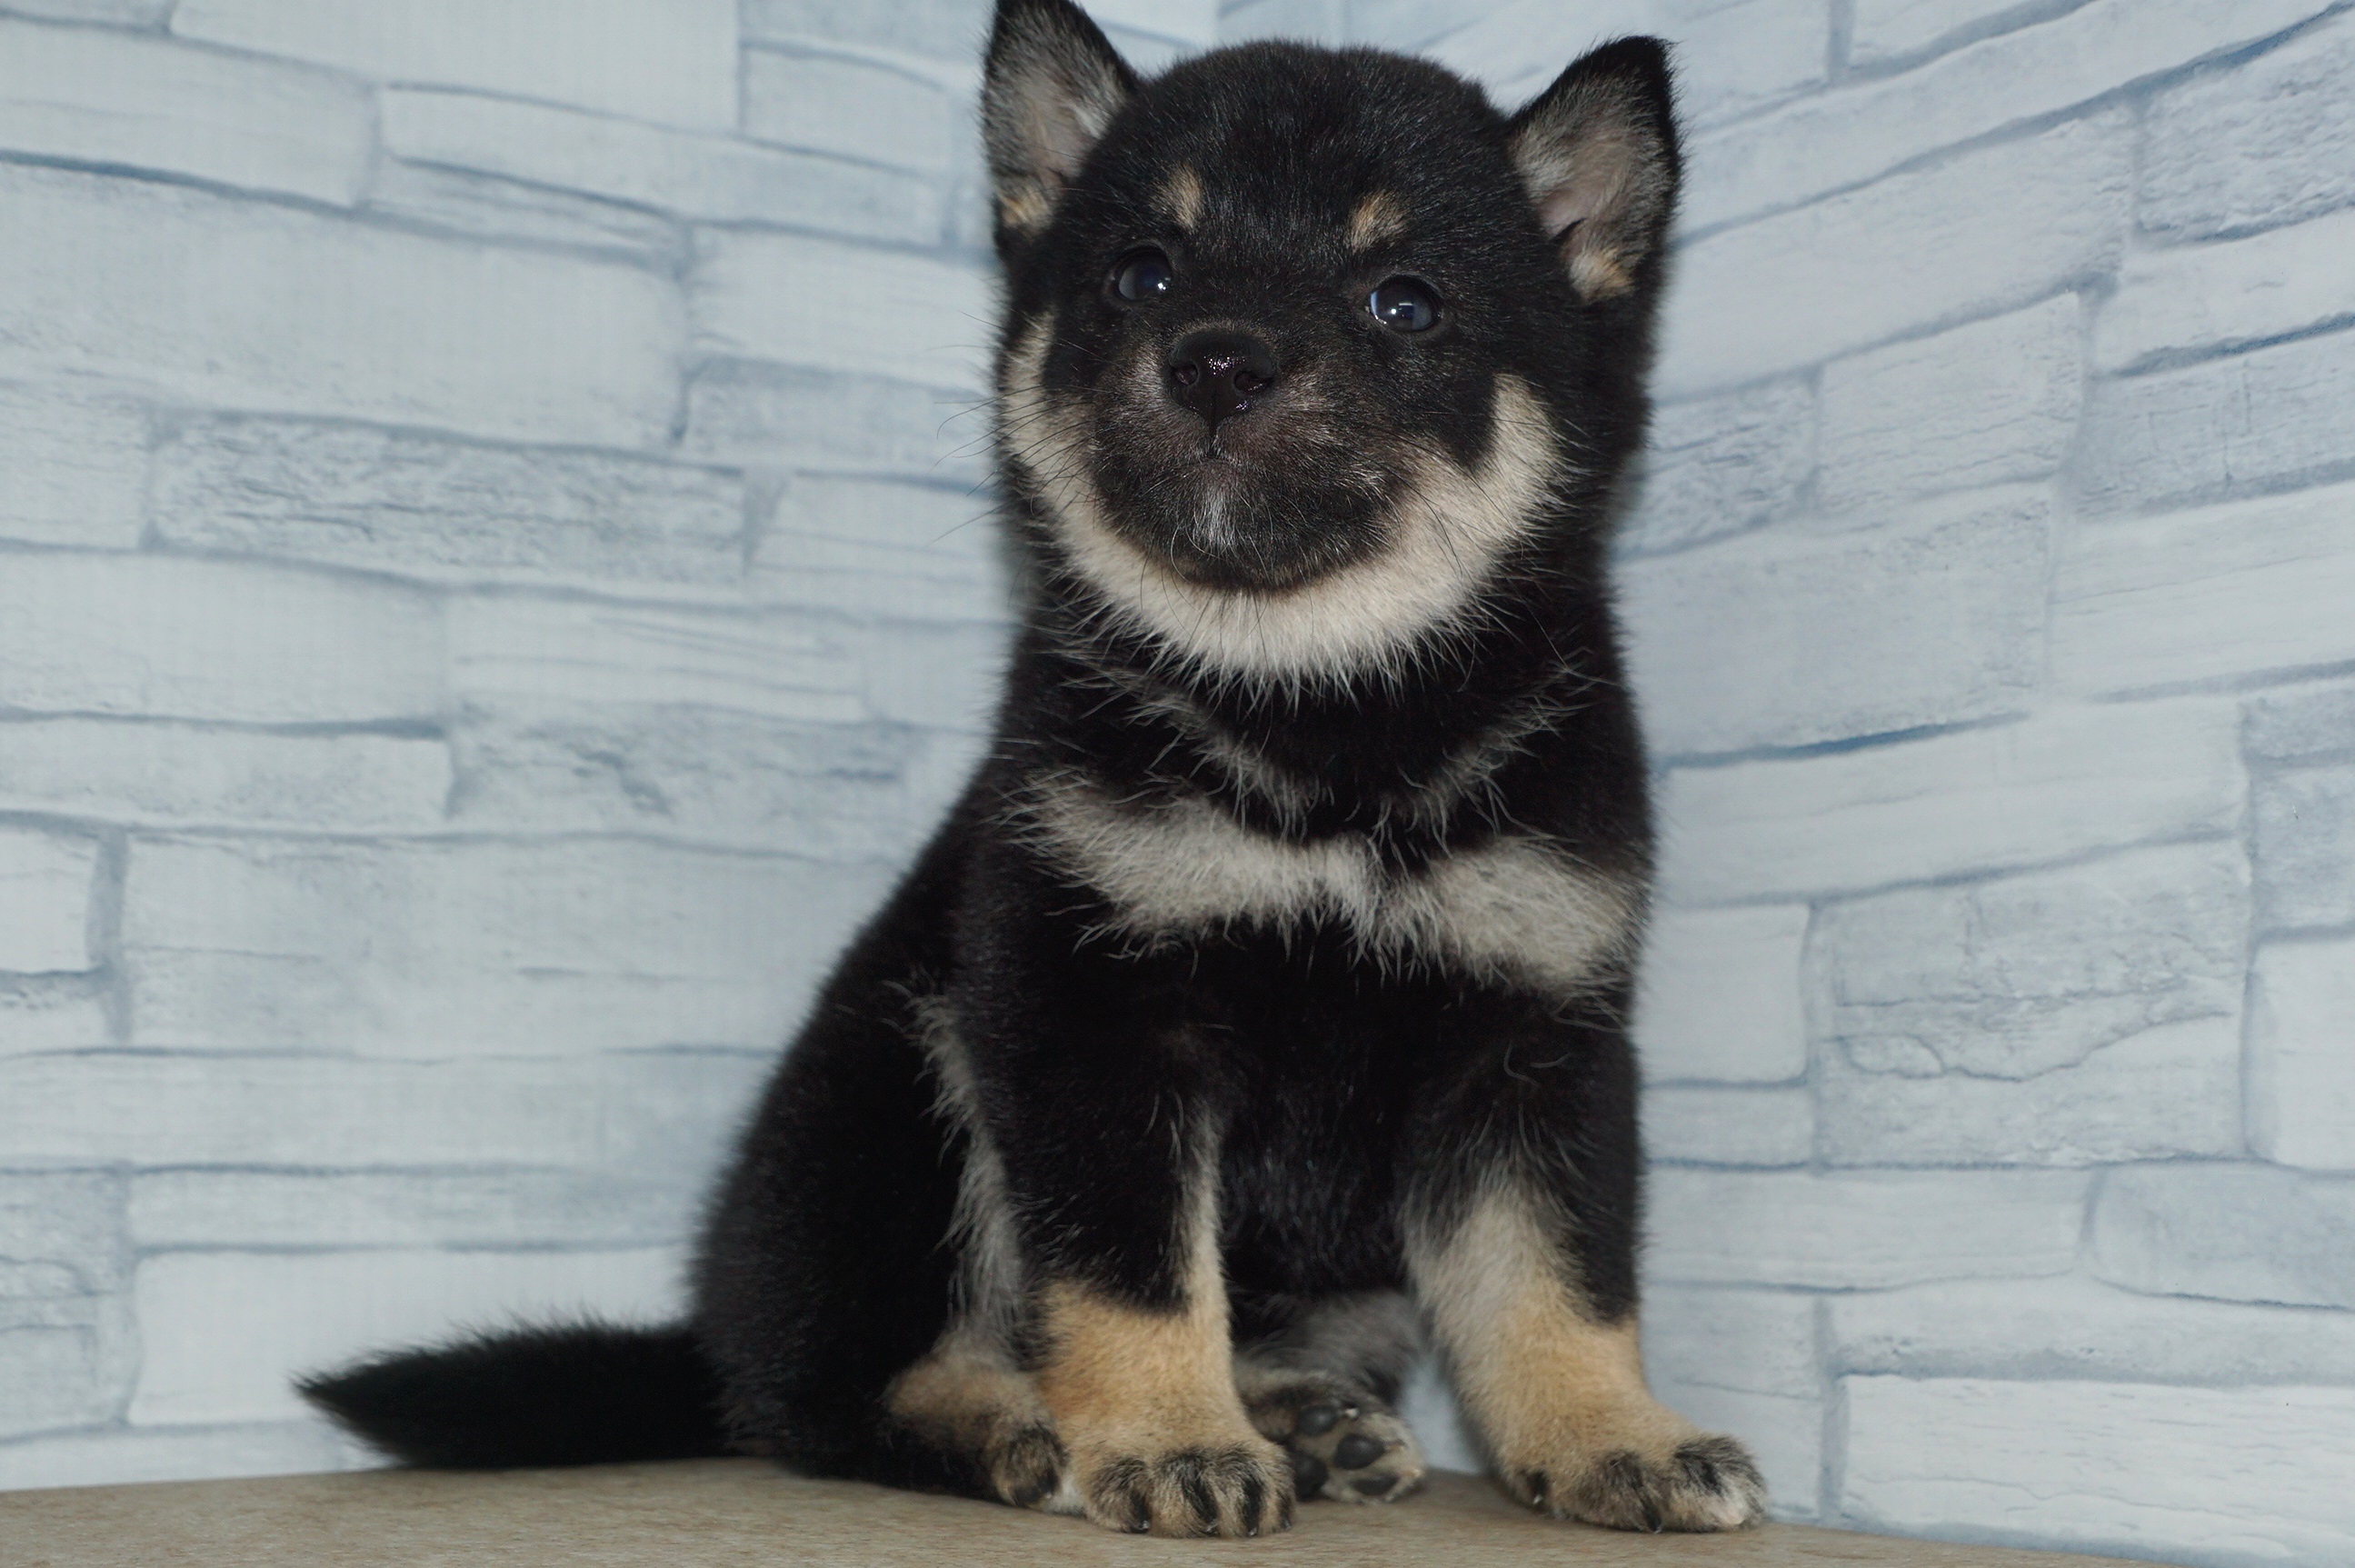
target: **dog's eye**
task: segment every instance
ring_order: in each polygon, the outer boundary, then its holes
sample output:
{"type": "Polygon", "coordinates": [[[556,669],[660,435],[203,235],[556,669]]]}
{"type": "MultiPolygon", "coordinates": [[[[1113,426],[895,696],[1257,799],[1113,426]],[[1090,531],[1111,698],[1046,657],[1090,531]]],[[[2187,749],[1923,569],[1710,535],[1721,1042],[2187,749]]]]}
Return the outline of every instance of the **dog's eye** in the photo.
{"type": "Polygon", "coordinates": [[[1174,270],[1167,256],[1158,250],[1148,248],[1130,252],[1117,263],[1113,279],[1114,290],[1121,299],[1133,303],[1152,303],[1165,297],[1174,282],[1174,270]]]}
{"type": "Polygon", "coordinates": [[[1422,333],[1436,325],[1439,315],[1439,301],[1433,291],[1417,279],[1398,275],[1380,283],[1368,298],[1369,310],[1379,322],[1402,334],[1422,333]]]}

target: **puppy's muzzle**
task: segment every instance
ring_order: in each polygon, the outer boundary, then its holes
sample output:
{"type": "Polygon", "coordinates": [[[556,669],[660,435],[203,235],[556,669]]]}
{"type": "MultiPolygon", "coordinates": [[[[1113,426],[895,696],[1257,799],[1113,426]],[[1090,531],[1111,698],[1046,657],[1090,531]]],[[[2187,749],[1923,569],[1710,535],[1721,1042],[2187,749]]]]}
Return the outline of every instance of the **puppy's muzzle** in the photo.
{"type": "Polygon", "coordinates": [[[1222,421],[1245,412],[1274,385],[1279,368],[1272,347],[1256,337],[1237,332],[1210,330],[1188,334],[1172,348],[1167,362],[1168,389],[1180,404],[1205,418],[1213,435],[1222,421]]]}

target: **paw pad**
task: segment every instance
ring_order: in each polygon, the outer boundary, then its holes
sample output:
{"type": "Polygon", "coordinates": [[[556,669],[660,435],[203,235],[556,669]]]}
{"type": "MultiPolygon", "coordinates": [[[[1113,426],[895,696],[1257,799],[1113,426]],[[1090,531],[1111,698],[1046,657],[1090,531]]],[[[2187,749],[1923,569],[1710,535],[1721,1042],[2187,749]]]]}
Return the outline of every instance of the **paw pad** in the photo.
{"type": "Polygon", "coordinates": [[[1412,1490],[1425,1471],[1423,1456],[1411,1433],[1394,1413],[1376,1400],[1309,1384],[1285,1386],[1252,1402],[1251,1414],[1262,1434],[1284,1445],[1291,1460],[1296,1493],[1303,1500],[1318,1498],[1356,1502],[1390,1501],[1412,1490]]]}

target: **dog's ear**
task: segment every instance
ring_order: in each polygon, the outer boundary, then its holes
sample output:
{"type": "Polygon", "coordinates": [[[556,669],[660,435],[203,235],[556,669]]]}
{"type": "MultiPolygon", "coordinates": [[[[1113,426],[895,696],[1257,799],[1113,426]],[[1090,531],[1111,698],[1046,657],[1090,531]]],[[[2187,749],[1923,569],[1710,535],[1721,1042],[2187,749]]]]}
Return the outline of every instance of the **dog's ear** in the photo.
{"type": "Polygon", "coordinates": [[[1590,303],[1626,293],[1655,277],[1674,208],[1680,169],[1667,44],[1654,37],[1626,37],[1599,48],[1570,66],[1547,90],[1516,114],[1510,125],[1510,150],[1546,232],[1559,246],[1574,291],[1590,303]]]}
{"type": "Polygon", "coordinates": [[[1109,123],[1136,87],[1136,78],[1093,22],[1071,0],[1000,0],[988,47],[983,100],[983,129],[995,190],[999,241],[1034,237],[1047,227],[1060,196],[1109,123]]]}

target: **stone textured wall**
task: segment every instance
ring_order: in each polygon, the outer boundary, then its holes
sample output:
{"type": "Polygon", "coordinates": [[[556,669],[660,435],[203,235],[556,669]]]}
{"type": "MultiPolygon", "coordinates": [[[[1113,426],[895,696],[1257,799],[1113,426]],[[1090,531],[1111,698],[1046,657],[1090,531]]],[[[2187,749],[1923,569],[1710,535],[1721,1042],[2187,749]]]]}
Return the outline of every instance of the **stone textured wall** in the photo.
{"type": "MultiPolygon", "coordinates": [[[[285,1373],[370,1345],[556,1306],[660,1311],[713,1154],[829,954],[917,843],[972,757],[1003,624],[973,398],[990,298],[970,106],[984,0],[0,0],[0,1486],[214,1474],[354,1462],[286,1396],[285,1373]]],[[[1758,1445],[1786,1515],[1948,1536],[2088,1545],[2208,1565],[2355,1558],[2355,13],[2303,0],[1123,0],[1096,6],[1139,62],[1266,31],[1425,48],[1517,98],[1592,41],[1636,27],[1679,39],[1693,155],[1655,452],[1622,566],[1672,838],[1646,1012],[1656,1174],[1647,1336],[1664,1393],[1758,1445]]]]}
{"type": "Polygon", "coordinates": [[[1644,1016],[1655,1174],[1646,1342],[1664,1394],[1756,1443],[1786,1516],[1955,1538],[2080,1546],[2201,1564],[2355,1563],[2355,10],[2309,0],[1254,0],[1228,8],[1226,27],[1423,48],[1519,98],[1592,41],[1637,28],[1677,38],[1691,136],[1689,192],[1659,377],[1662,414],[1620,567],[1670,839],[1644,1016]]]}

